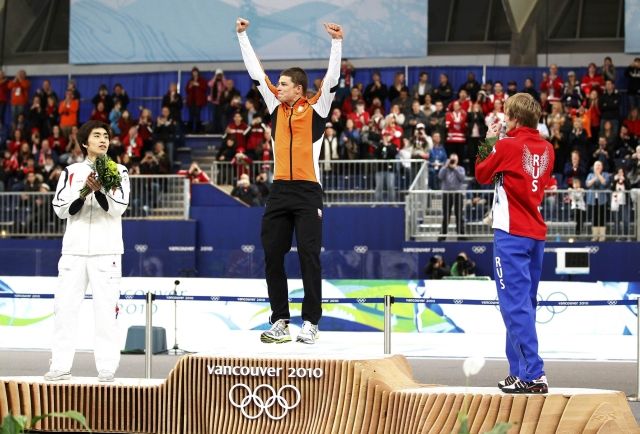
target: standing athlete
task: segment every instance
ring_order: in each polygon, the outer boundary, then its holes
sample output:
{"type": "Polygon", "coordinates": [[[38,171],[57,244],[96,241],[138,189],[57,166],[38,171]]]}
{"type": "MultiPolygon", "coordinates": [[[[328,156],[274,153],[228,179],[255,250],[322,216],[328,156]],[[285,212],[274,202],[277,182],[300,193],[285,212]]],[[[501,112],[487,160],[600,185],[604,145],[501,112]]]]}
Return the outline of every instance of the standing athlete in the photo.
{"type": "Polygon", "coordinates": [[[272,84],[259,63],[246,32],[250,22],[240,17],[235,24],[245,67],[261,94],[271,115],[274,163],[274,180],[262,220],[261,237],[264,250],[266,278],[272,314],[270,318],[271,328],[260,335],[263,343],[279,343],[291,341],[288,325],[290,318],[287,279],[284,266],[284,257],[291,248],[293,234],[295,230],[304,290],[302,309],[303,325],[297,341],[313,345],[318,336],[318,323],[321,317],[321,271],[320,256],[322,237],[322,216],[323,202],[318,161],[326,123],[339,81],[343,32],[341,26],[331,23],[323,25],[332,39],[328,70],[319,91],[310,99],[306,98],[308,79],[303,69],[296,67],[286,69],[282,72],[276,85],[272,84]]]}
{"type": "MultiPolygon", "coordinates": [[[[518,93],[508,98],[505,105],[506,138],[497,141],[492,153],[483,161],[476,162],[475,175],[480,184],[488,184],[495,178],[495,190],[493,207],[494,251],[494,273],[501,314],[506,327],[506,353],[509,364],[509,375],[497,385],[506,393],[548,393],[548,386],[542,359],[538,353],[538,341],[536,329],[536,305],[537,291],[542,269],[544,247],[547,229],[539,208],[554,165],[554,151],[552,145],[541,137],[536,128],[541,110],[540,106],[530,94],[518,93]]],[[[487,139],[497,137],[502,123],[495,123],[488,129],[487,139]]]]}
{"type": "Polygon", "coordinates": [[[75,348],[74,337],[77,331],[77,321],[88,283],[92,290],[95,325],[95,359],[99,381],[113,381],[120,357],[117,321],[117,305],[120,293],[121,261],[123,246],[121,216],[128,207],[130,186],[127,169],[121,165],[117,165],[121,178],[121,187],[110,191],[103,191],[100,180],[96,179],[93,166],[97,157],[107,153],[110,141],[110,130],[107,124],[94,120],[84,124],[78,131],[78,140],[86,157],[85,161],[66,167],[58,182],[53,202],[53,207],[58,217],[67,221],[62,246],[62,255],[58,264],[58,286],[54,303],[55,320],[50,371],[43,375],[46,381],[70,380],[75,348]],[[86,186],[90,191],[85,195],[81,190],[86,186]]]}

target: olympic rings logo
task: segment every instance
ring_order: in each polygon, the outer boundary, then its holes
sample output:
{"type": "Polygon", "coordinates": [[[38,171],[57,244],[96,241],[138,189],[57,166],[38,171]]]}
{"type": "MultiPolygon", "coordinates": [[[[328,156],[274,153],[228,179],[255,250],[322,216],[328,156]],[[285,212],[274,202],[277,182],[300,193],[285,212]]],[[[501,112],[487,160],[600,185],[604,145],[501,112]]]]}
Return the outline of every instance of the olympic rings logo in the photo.
{"type": "Polygon", "coordinates": [[[241,248],[242,252],[247,253],[253,253],[255,249],[255,245],[242,245],[241,248]]]}
{"type": "Polygon", "coordinates": [[[482,254],[486,252],[486,247],[484,246],[473,246],[472,249],[473,253],[478,254],[482,254]]]}
{"type": "Polygon", "coordinates": [[[365,303],[366,299],[362,298],[358,298],[357,301],[357,302],[361,304],[365,303]]]}
{"type": "Polygon", "coordinates": [[[218,296],[211,296],[210,299],[212,301],[219,301],[220,299],[220,297],[218,296]]]}
{"type": "Polygon", "coordinates": [[[135,251],[139,253],[145,253],[148,249],[148,245],[144,244],[136,244],[134,247],[135,251]]]}
{"type": "Polygon", "coordinates": [[[297,407],[301,400],[301,395],[299,390],[293,385],[284,385],[279,388],[277,392],[271,385],[265,384],[258,385],[253,391],[246,384],[238,383],[229,390],[228,397],[231,405],[241,410],[242,415],[248,419],[256,419],[264,413],[272,420],[279,420],[285,417],[289,411],[297,407]],[[238,403],[234,396],[234,392],[238,387],[246,391],[246,395],[238,403]],[[289,389],[295,394],[295,401],[290,404],[282,393],[289,389]],[[271,394],[266,400],[261,397],[259,391],[265,388],[271,394]],[[283,412],[279,415],[272,413],[271,409],[277,403],[283,412]],[[258,412],[254,414],[250,414],[247,409],[252,403],[258,408],[258,412]]]}
{"type": "Polygon", "coordinates": [[[363,254],[367,252],[368,250],[368,246],[364,245],[355,245],[354,248],[353,248],[356,253],[363,254]]]}

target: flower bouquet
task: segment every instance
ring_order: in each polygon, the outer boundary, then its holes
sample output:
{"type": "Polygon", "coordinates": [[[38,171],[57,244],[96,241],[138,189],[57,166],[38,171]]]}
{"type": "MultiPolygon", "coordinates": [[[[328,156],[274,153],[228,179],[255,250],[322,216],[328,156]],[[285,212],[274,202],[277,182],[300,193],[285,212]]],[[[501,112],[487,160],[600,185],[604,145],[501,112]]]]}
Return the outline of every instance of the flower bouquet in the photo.
{"type": "MultiPolygon", "coordinates": [[[[121,187],[121,176],[118,170],[117,163],[111,160],[109,156],[105,154],[97,157],[93,167],[93,169],[96,174],[97,178],[100,182],[105,193],[117,188],[121,187]]],[[[89,187],[85,186],[80,192],[81,196],[85,196],[92,192],[89,187]]]]}
{"type": "Polygon", "coordinates": [[[477,160],[482,161],[486,159],[493,151],[495,145],[498,140],[498,136],[489,137],[479,143],[477,154],[477,160]]]}

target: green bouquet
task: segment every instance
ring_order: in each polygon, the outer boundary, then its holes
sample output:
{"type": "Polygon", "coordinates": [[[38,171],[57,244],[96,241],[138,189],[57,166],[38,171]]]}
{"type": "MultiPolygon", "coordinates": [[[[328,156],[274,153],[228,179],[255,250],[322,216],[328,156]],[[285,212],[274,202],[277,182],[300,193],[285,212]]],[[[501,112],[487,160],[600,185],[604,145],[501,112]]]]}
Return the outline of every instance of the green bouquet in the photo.
{"type": "Polygon", "coordinates": [[[495,145],[498,140],[498,136],[496,136],[487,138],[479,144],[477,154],[477,160],[482,161],[486,159],[493,151],[495,145]]]}
{"type": "MultiPolygon", "coordinates": [[[[117,163],[111,160],[109,156],[105,154],[97,157],[95,162],[92,167],[97,176],[97,178],[101,184],[105,193],[117,188],[121,187],[121,176],[118,170],[117,163]]],[[[80,192],[81,196],[85,196],[92,192],[89,187],[85,186],[80,192]]]]}

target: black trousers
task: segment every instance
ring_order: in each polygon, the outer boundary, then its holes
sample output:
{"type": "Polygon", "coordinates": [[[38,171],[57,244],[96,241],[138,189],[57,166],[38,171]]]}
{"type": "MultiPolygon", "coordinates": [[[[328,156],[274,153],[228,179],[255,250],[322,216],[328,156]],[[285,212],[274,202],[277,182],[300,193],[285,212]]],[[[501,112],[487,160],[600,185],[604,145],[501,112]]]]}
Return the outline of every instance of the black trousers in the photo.
{"type": "Polygon", "coordinates": [[[283,260],[292,246],[292,237],[295,230],[304,290],[304,296],[302,306],[302,319],[317,325],[322,315],[321,269],[320,256],[322,240],[322,188],[318,183],[306,181],[274,181],[262,220],[261,238],[265,256],[265,272],[272,314],[270,319],[271,324],[280,319],[290,319],[287,279],[283,260]]]}
{"type": "MultiPolygon", "coordinates": [[[[456,226],[458,235],[464,234],[463,205],[463,195],[460,193],[456,193],[445,191],[443,191],[442,209],[443,217],[441,232],[442,235],[446,235],[448,231],[448,226],[451,214],[451,209],[453,206],[456,219],[456,226]]],[[[443,241],[446,237],[443,236],[439,237],[439,241],[443,241]]]]}

